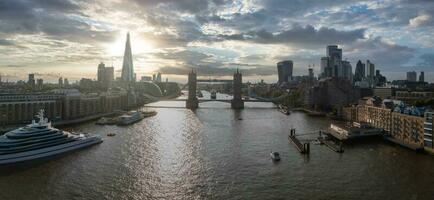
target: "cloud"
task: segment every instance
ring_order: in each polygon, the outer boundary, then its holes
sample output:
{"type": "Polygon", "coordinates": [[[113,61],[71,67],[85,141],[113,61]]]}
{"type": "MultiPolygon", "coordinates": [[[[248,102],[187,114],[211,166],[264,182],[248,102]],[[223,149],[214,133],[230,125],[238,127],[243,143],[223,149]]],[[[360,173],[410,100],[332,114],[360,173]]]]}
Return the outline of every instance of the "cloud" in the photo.
{"type": "Polygon", "coordinates": [[[432,16],[428,14],[423,14],[409,20],[409,26],[414,28],[417,27],[428,24],[431,20],[432,22],[432,16]]]}
{"type": "Polygon", "coordinates": [[[0,46],[14,46],[15,44],[15,43],[9,40],[1,39],[0,40],[0,46]]]}
{"type": "Polygon", "coordinates": [[[355,62],[359,59],[366,60],[368,59],[375,63],[377,67],[389,70],[393,70],[406,64],[413,58],[416,52],[416,49],[406,46],[397,44],[387,41],[380,37],[376,37],[374,38],[370,38],[365,40],[361,40],[356,42],[355,43],[345,47],[343,58],[349,57],[355,62]]]}
{"type": "Polygon", "coordinates": [[[329,44],[342,44],[355,41],[364,38],[365,29],[359,29],[347,31],[340,31],[333,28],[322,27],[317,29],[310,25],[302,26],[295,24],[292,29],[285,30],[280,32],[272,33],[267,31],[263,29],[258,31],[254,31],[238,34],[226,35],[219,36],[227,40],[233,40],[248,41],[257,43],[268,44],[293,44],[309,46],[323,46],[329,44]]]}
{"type": "Polygon", "coordinates": [[[430,69],[434,68],[434,54],[432,53],[426,53],[428,54],[424,54],[420,56],[420,59],[423,61],[418,65],[424,66],[432,68],[430,69]]]}

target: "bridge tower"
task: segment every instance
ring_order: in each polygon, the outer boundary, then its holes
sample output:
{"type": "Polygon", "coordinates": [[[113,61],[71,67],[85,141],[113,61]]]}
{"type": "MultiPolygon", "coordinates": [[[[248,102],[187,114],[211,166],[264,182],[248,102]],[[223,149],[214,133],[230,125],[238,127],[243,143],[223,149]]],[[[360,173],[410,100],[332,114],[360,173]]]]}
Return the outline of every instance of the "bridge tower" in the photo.
{"type": "Polygon", "coordinates": [[[192,70],[188,75],[188,98],[186,102],[186,108],[190,109],[194,109],[198,108],[199,101],[198,100],[196,94],[197,81],[197,77],[196,73],[192,70]]]}
{"type": "Polygon", "coordinates": [[[244,102],[242,99],[242,90],[241,92],[242,86],[242,75],[239,71],[237,68],[237,70],[233,76],[233,98],[231,102],[231,107],[234,109],[243,109],[244,107],[244,102]]]}

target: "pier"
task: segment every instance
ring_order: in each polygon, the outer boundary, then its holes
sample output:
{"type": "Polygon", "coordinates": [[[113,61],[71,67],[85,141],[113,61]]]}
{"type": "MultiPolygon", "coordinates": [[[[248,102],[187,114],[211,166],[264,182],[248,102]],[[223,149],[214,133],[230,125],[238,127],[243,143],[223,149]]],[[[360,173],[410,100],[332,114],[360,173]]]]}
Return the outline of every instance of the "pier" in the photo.
{"type": "Polygon", "coordinates": [[[303,143],[297,138],[296,137],[295,133],[295,129],[291,129],[290,132],[290,134],[288,138],[295,146],[298,151],[303,154],[309,154],[310,152],[310,142],[307,142],[303,143]]]}

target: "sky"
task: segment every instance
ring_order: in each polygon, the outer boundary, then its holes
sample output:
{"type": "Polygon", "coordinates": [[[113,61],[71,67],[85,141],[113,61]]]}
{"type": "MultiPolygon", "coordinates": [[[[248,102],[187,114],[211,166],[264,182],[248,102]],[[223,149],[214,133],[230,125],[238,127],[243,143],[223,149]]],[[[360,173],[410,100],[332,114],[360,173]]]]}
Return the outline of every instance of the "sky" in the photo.
{"type": "Polygon", "coordinates": [[[102,60],[107,66],[115,66],[116,76],[120,76],[126,33],[130,31],[135,71],[138,77],[160,72],[171,81],[185,82],[187,72],[195,68],[199,76],[225,79],[230,78],[235,69],[239,68],[243,74],[243,79],[255,82],[263,79],[268,82],[275,82],[277,78],[276,62],[289,59],[294,61],[294,75],[305,75],[309,65],[314,66],[315,73],[319,74],[320,58],[325,56],[326,45],[336,44],[343,48],[343,58],[351,62],[354,71],[356,61],[369,59],[389,79],[405,79],[407,71],[425,71],[426,80],[434,83],[434,0],[376,0],[366,1],[344,0],[146,0],[0,0],[0,73],[4,80],[26,79],[27,73],[35,73],[37,78],[42,78],[47,81],[56,80],[61,76],[75,81],[83,77],[95,79],[98,65],[102,60]]]}

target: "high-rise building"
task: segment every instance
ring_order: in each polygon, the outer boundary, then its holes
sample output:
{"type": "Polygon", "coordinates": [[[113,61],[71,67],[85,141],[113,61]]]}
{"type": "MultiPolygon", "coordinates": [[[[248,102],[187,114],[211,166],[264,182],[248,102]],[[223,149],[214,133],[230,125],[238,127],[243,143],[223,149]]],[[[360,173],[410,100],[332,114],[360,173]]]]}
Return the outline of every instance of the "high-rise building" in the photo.
{"type": "Polygon", "coordinates": [[[288,82],[291,80],[293,71],[293,62],[290,60],[285,60],[287,61],[282,61],[277,63],[278,75],[278,82],[279,84],[284,82],[288,82]]]}
{"type": "Polygon", "coordinates": [[[43,88],[43,79],[37,79],[37,85],[36,85],[38,90],[42,90],[43,88]]]}
{"type": "Polygon", "coordinates": [[[65,78],[64,81],[64,86],[67,87],[69,86],[69,82],[67,78],[65,78]]]}
{"type": "Polygon", "coordinates": [[[337,77],[342,77],[348,79],[346,80],[351,80],[352,83],[353,76],[352,71],[352,67],[350,63],[350,62],[345,60],[341,62],[341,69],[339,73],[341,75],[337,77]]]}
{"type": "Polygon", "coordinates": [[[321,77],[330,77],[332,73],[331,70],[331,68],[329,68],[329,57],[322,57],[321,60],[321,77]]]}
{"type": "Polygon", "coordinates": [[[366,76],[368,80],[369,86],[372,87],[375,85],[375,66],[374,64],[369,61],[371,60],[367,60],[366,65],[366,76]]]}
{"type": "Polygon", "coordinates": [[[98,66],[98,71],[97,80],[101,86],[108,88],[111,84],[114,79],[114,68],[112,67],[105,67],[105,65],[102,61],[98,66]]]}
{"type": "Polygon", "coordinates": [[[313,68],[311,68],[309,67],[308,71],[308,75],[311,80],[315,77],[314,76],[313,68]]]}
{"type": "Polygon", "coordinates": [[[33,74],[28,74],[28,82],[27,83],[32,87],[36,86],[35,85],[35,75],[33,74]]]}
{"type": "Polygon", "coordinates": [[[133,82],[134,80],[134,79],[133,60],[132,55],[130,40],[130,35],[131,34],[127,33],[127,38],[126,42],[124,55],[123,60],[122,72],[121,77],[123,81],[128,82],[133,82]]]}
{"type": "Polygon", "coordinates": [[[354,77],[354,81],[362,81],[365,76],[365,64],[362,63],[361,60],[359,60],[356,65],[355,73],[354,77]]]}
{"type": "Polygon", "coordinates": [[[410,71],[412,72],[407,72],[407,81],[412,82],[416,82],[417,80],[417,73],[414,71],[410,71]]]}
{"type": "Polygon", "coordinates": [[[107,67],[105,68],[104,79],[106,83],[106,85],[110,85],[114,80],[114,67],[107,67]]]}
{"type": "Polygon", "coordinates": [[[331,45],[327,46],[327,52],[326,52],[328,57],[333,60],[342,60],[342,49],[339,49],[337,45],[331,45]]]}
{"type": "Polygon", "coordinates": [[[61,76],[58,80],[58,84],[59,88],[62,88],[64,83],[63,84],[63,79],[61,76]]]}
{"type": "Polygon", "coordinates": [[[101,83],[104,82],[105,72],[105,65],[102,61],[98,66],[97,77],[97,81],[101,83]]]}
{"type": "Polygon", "coordinates": [[[424,72],[422,71],[421,70],[419,78],[419,82],[425,82],[424,79],[424,72]]]}
{"type": "Polygon", "coordinates": [[[158,72],[156,77],[157,81],[156,79],[157,82],[161,82],[162,80],[161,74],[162,73],[158,72]]]}

